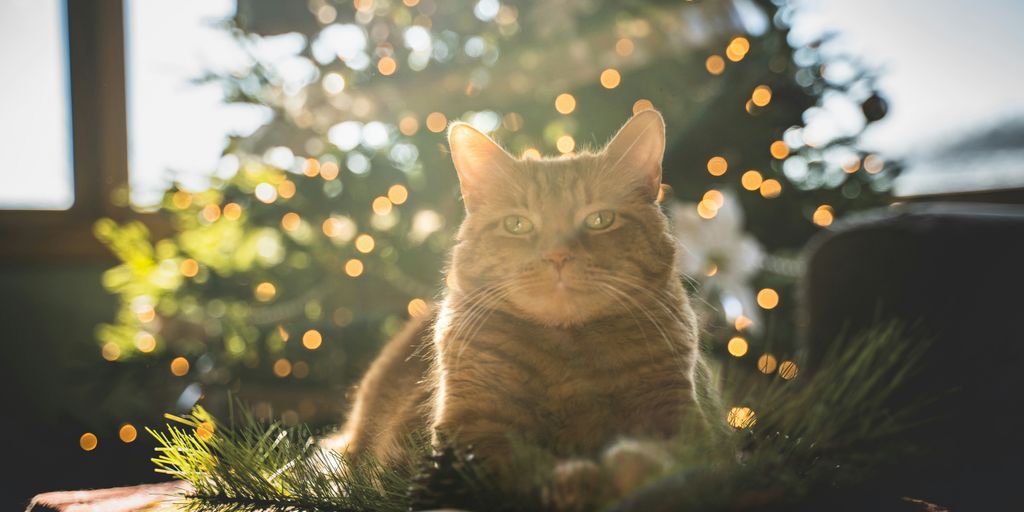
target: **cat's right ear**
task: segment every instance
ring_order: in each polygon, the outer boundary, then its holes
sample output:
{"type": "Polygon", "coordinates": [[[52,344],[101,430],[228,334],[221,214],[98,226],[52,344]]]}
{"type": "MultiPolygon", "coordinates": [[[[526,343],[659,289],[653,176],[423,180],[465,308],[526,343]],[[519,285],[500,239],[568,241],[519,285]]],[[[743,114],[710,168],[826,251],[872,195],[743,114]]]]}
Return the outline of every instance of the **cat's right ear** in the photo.
{"type": "Polygon", "coordinates": [[[448,128],[448,139],[454,164],[459,178],[463,200],[467,210],[472,212],[479,203],[486,189],[491,187],[496,181],[508,179],[516,160],[506,152],[488,136],[467,123],[455,122],[448,128]]]}

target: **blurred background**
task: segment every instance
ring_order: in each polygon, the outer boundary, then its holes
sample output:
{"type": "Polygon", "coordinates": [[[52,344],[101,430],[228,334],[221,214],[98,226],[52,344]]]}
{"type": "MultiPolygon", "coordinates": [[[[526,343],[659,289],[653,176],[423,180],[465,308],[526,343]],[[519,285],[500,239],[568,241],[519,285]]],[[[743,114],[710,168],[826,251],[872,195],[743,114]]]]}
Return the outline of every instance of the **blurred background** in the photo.
{"type": "Polygon", "coordinates": [[[803,249],[812,238],[871,208],[931,198],[1021,202],[1024,185],[1024,99],[1021,95],[1024,5],[1017,2],[758,0],[566,0],[561,2],[401,0],[5,0],[0,6],[0,158],[0,373],[4,392],[4,448],[13,474],[0,481],[0,501],[20,506],[37,491],[160,481],[149,460],[154,445],[145,430],[200,403],[219,414],[236,395],[263,417],[328,429],[345,414],[348,391],[383,341],[412,316],[423,315],[443,287],[445,255],[463,213],[443,134],[449,121],[464,120],[491,134],[515,155],[560,155],[601,146],[631,114],[651,107],[664,113],[669,130],[663,180],[673,188],[665,206],[682,243],[678,265],[707,320],[704,337],[724,380],[799,379],[803,338],[798,291],[803,249]]]}

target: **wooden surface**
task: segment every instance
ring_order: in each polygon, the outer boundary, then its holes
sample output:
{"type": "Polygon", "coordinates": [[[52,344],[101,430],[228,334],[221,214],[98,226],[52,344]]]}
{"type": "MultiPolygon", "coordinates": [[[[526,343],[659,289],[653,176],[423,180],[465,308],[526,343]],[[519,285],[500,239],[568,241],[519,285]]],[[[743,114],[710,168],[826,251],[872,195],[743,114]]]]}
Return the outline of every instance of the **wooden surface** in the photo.
{"type": "Polygon", "coordinates": [[[189,488],[187,483],[179,481],[95,490],[49,492],[35,496],[25,512],[167,512],[179,510],[175,505],[178,497],[189,488]]]}

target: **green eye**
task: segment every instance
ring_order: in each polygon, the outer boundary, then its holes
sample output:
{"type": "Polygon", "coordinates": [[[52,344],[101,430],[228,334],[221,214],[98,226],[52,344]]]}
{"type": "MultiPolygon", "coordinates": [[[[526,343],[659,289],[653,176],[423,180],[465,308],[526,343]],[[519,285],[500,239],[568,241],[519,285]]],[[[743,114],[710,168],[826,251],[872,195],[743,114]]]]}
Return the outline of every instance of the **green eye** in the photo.
{"type": "Polygon", "coordinates": [[[534,228],[533,223],[528,219],[522,216],[516,215],[510,215],[504,218],[503,224],[506,231],[511,234],[518,235],[526,234],[532,232],[534,228]]]}
{"type": "Polygon", "coordinates": [[[602,211],[595,212],[587,216],[584,221],[585,226],[589,229],[594,230],[602,230],[608,228],[615,221],[615,212],[611,210],[600,210],[602,211]]]}

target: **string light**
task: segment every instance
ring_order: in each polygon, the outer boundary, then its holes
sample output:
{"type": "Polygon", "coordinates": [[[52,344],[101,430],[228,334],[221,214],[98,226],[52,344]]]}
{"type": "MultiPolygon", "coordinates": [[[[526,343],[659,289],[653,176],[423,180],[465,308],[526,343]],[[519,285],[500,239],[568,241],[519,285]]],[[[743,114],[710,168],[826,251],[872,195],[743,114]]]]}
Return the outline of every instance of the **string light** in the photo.
{"type": "Polygon", "coordinates": [[[882,158],[874,154],[872,154],[865,157],[863,164],[864,170],[870,174],[876,174],[882,171],[884,167],[884,162],[882,158]]]}
{"type": "Polygon", "coordinates": [[[770,152],[772,156],[776,159],[781,160],[786,158],[790,154],[790,150],[784,141],[778,140],[773,142],[770,146],[770,152]]]}
{"type": "Polygon", "coordinates": [[[429,307],[423,299],[415,298],[408,302],[407,310],[410,316],[414,318],[429,316],[430,311],[429,307]]]}
{"type": "Polygon", "coordinates": [[[614,89],[621,83],[621,76],[619,72],[611,67],[603,71],[600,76],[600,82],[602,86],[608,89],[614,89]]]}
{"type": "Polygon", "coordinates": [[[791,361],[783,361],[779,366],[779,376],[786,380],[790,380],[796,377],[799,371],[797,364],[791,361]]]}
{"type": "Polygon", "coordinates": [[[368,234],[362,234],[357,236],[355,240],[355,246],[356,250],[364,254],[369,253],[373,250],[376,244],[372,236],[368,234]]]}
{"type": "Polygon", "coordinates": [[[309,177],[314,177],[318,175],[320,170],[320,165],[319,161],[313,158],[308,158],[305,162],[303,170],[303,174],[309,177]]]}
{"type": "Polygon", "coordinates": [[[286,331],[282,325],[278,325],[277,328],[278,334],[282,341],[282,342],[286,342],[289,340],[290,336],[287,330],[286,331]]]}
{"type": "Polygon", "coordinates": [[[833,223],[834,217],[832,207],[826,204],[824,204],[817,207],[812,216],[812,220],[815,225],[822,227],[827,227],[833,223]]]}
{"type": "Polygon", "coordinates": [[[180,265],[179,269],[182,275],[186,277],[193,277],[197,275],[199,270],[199,264],[195,259],[189,258],[182,261],[180,265]]]}
{"type": "Polygon", "coordinates": [[[632,113],[636,114],[642,111],[650,110],[654,109],[653,103],[649,100],[645,99],[639,99],[633,104],[632,109],[632,113]]]}
{"type": "Polygon", "coordinates": [[[755,191],[759,189],[763,181],[763,178],[760,172],[756,170],[747,170],[741,177],[741,184],[743,188],[749,191],[755,191]]]}
{"type": "Polygon", "coordinates": [[[210,421],[205,421],[196,426],[196,436],[200,439],[204,441],[209,441],[213,437],[215,429],[215,424],[210,421]]]}
{"type": "Polygon", "coordinates": [[[724,157],[718,156],[714,156],[707,161],[707,171],[713,176],[720,176],[726,174],[728,167],[728,162],[724,157]]]}
{"type": "Polygon", "coordinates": [[[431,112],[426,119],[426,125],[429,131],[436,133],[444,131],[447,125],[447,119],[444,114],[437,112],[431,112]]]}
{"type": "Polygon", "coordinates": [[[95,449],[98,445],[98,439],[96,435],[90,432],[86,432],[80,436],[79,443],[81,449],[87,452],[95,449]]]}
{"type": "Polygon", "coordinates": [[[321,165],[319,174],[323,179],[328,181],[333,180],[339,176],[340,170],[339,166],[336,162],[328,161],[321,165]]]}
{"type": "Polygon", "coordinates": [[[394,205],[400,205],[406,202],[408,198],[408,191],[404,185],[396,184],[388,188],[387,197],[394,205]]]}
{"type": "Polygon", "coordinates": [[[290,361],[284,358],[282,358],[275,361],[273,365],[273,371],[274,375],[280,378],[284,378],[291,374],[292,370],[292,365],[290,361]]]}
{"type": "Polygon", "coordinates": [[[170,364],[170,370],[173,375],[180,377],[184,376],[189,373],[190,368],[190,364],[186,358],[180,356],[173,359],[170,364]]]}
{"type": "Polygon", "coordinates": [[[321,346],[322,342],[322,336],[320,332],[314,329],[311,329],[306,331],[303,335],[302,339],[302,343],[304,347],[310,350],[315,350],[321,346]]]}
{"type": "Polygon", "coordinates": [[[753,426],[756,422],[756,414],[750,407],[732,407],[727,415],[727,422],[733,427],[739,429],[745,429],[753,426]]]}
{"type": "Polygon", "coordinates": [[[737,336],[730,339],[727,344],[727,349],[730,355],[737,357],[743,357],[748,351],[748,343],[744,338],[737,336]]]}
{"type": "Polygon", "coordinates": [[[774,198],[780,195],[782,190],[781,183],[774,179],[767,179],[762,182],[760,188],[760,194],[765,198],[774,198]]]}
{"type": "Polygon", "coordinates": [[[763,373],[767,375],[774,373],[777,367],[777,360],[773,355],[769,354],[763,354],[758,358],[757,365],[758,370],[763,373]]]}
{"type": "Polygon", "coordinates": [[[725,61],[721,56],[717,55],[711,55],[706,59],[705,63],[705,67],[708,72],[713,75],[719,75],[723,73],[725,68],[725,61]]]}
{"type": "Polygon", "coordinates": [[[726,49],[726,57],[733,62],[737,62],[743,59],[750,49],[750,42],[744,37],[740,36],[734,38],[729,44],[726,49]]]}
{"type": "MultiPolygon", "coordinates": [[[[242,207],[237,203],[232,202],[224,205],[222,212],[225,219],[232,220],[237,220],[240,218],[242,211],[242,207]]],[[[294,187],[292,190],[292,194],[294,194],[294,187]]]]}
{"type": "Polygon", "coordinates": [[[254,294],[256,299],[261,302],[267,302],[274,298],[277,292],[275,285],[269,282],[261,282],[255,289],[254,294]]]}
{"type": "Polygon", "coordinates": [[[206,205],[201,211],[201,216],[205,221],[210,223],[214,222],[220,218],[221,214],[221,210],[219,206],[211,203],[206,205]]]}
{"type": "Polygon", "coordinates": [[[707,201],[702,199],[697,205],[697,211],[699,216],[704,219],[712,219],[717,215],[718,209],[713,207],[714,206],[707,201]]]}
{"type": "Polygon", "coordinates": [[[360,260],[356,259],[351,259],[346,262],[344,267],[345,273],[350,277],[354,278],[359,276],[363,273],[364,269],[364,264],[360,260]]]}
{"type": "Polygon", "coordinates": [[[751,97],[751,100],[754,105],[761,107],[768,105],[772,97],[772,90],[766,85],[759,85],[754,90],[751,97]]]}
{"type": "Polygon", "coordinates": [[[713,263],[709,263],[708,269],[706,271],[706,276],[711,277],[715,276],[718,272],[719,269],[717,264],[713,263]]]}
{"type": "Polygon", "coordinates": [[[635,46],[632,40],[628,38],[620,38],[615,45],[615,51],[619,56],[626,57],[630,56],[634,52],[635,46]]]}
{"type": "Polygon", "coordinates": [[[524,150],[521,156],[522,159],[540,159],[541,155],[539,151],[535,148],[530,147],[524,150]]]}
{"type": "Polygon", "coordinates": [[[576,100],[574,96],[568,93],[562,93],[557,96],[555,100],[555,105],[556,111],[563,115],[567,115],[573,112],[576,107],[576,100]]]}
{"type": "Polygon", "coordinates": [[[288,212],[282,216],[281,223],[282,228],[286,231],[291,232],[295,231],[300,227],[301,223],[301,217],[295,212],[288,212]]]}
{"type": "Polygon", "coordinates": [[[725,199],[724,194],[719,191],[715,189],[709,189],[704,195],[702,199],[709,202],[709,206],[713,206],[714,210],[720,209],[724,205],[725,199]]]}
{"type": "Polygon", "coordinates": [[[152,352],[156,346],[156,340],[154,336],[147,332],[141,332],[136,335],[134,342],[135,346],[140,352],[147,353],[152,352]]]}
{"type": "Polygon", "coordinates": [[[116,344],[112,342],[107,342],[102,346],[101,350],[101,354],[104,359],[111,362],[115,361],[119,359],[121,355],[121,351],[120,347],[116,344]]]}
{"type": "Polygon", "coordinates": [[[382,57],[378,62],[377,68],[381,75],[385,76],[389,76],[395,73],[397,68],[397,64],[396,60],[391,57],[382,57]]]}
{"type": "Polygon", "coordinates": [[[841,167],[843,171],[849,174],[852,174],[858,171],[860,167],[860,163],[859,159],[854,158],[844,163],[843,163],[841,167]]]}
{"type": "Polygon", "coordinates": [[[764,288],[759,291],[756,298],[758,305],[764,309],[769,310],[773,309],[779,304],[779,294],[774,289],[768,288],[764,288]]]}
{"type": "Polygon", "coordinates": [[[410,136],[414,135],[419,129],[419,124],[415,116],[408,115],[401,118],[399,122],[399,130],[403,135],[410,136]]]}
{"type": "Polygon", "coordinates": [[[563,135],[556,140],[556,147],[558,151],[564,154],[572,152],[575,147],[575,141],[573,137],[569,135],[563,135]]]}
{"type": "Polygon", "coordinates": [[[179,190],[172,195],[172,203],[175,208],[183,210],[189,207],[192,203],[193,198],[191,194],[187,192],[179,190]]]}
{"type": "Polygon", "coordinates": [[[134,442],[137,438],[137,429],[131,424],[125,424],[120,427],[118,432],[118,436],[121,441],[127,444],[134,442]]]}
{"type": "MultiPolygon", "coordinates": [[[[296,188],[295,183],[289,180],[286,180],[278,185],[277,190],[280,197],[287,199],[293,197],[296,192],[296,188]]],[[[226,211],[227,206],[225,206],[225,216],[227,216],[226,211]]]]}
{"type": "Polygon", "coordinates": [[[735,319],[734,324],[735,330],[742,331],[748,328],[753,325],[753,321],[749,318],[743,315],[740,315],[735,319]]]}
{"type": "Polygon", "coordinates": [[[278,194],[276,189],[273,185],[264,182],[257,185],[254,190],[255,197],[260,201],[266,204],[273,203],[277,198],[278,194]]]}
{"type": "Polygon", "coordinates": [[[371,207],[376,215],[386,215],[390,213],[393,206],[391,200],[383,196],[379,196],[372,201],[371,207]]]}

